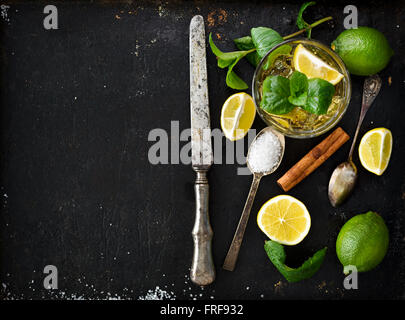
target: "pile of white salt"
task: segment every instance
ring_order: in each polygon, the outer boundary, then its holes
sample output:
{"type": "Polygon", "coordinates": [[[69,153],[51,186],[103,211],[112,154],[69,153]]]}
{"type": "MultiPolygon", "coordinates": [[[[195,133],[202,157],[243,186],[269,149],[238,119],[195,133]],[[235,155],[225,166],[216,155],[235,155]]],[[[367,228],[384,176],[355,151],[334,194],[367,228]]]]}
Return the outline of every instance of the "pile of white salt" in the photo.
{"type": "Polygon", "coordinates": [[[253,142],[249,150],[248,157],[248,161],[250,169],[255,173],[260,173],[272,171],[278,164],[280,160],[282,153],[282,146],[280,140],[272,131],[268,130],[258,136],[253,142]]]}

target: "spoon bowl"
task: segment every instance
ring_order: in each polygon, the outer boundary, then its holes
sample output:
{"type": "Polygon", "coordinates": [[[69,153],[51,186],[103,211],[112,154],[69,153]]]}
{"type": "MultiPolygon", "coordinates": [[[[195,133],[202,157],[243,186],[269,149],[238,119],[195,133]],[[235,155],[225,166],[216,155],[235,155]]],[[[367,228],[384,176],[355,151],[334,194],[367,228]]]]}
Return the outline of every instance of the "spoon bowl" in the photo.
{"type": "Polygon", "coordinates": [[[251,172],[255,175],[258,175],[265,176],[270,174],[277,170],[277,169],[281,163],[284,154],[285,146],[285,138],[282,134],[270,127],[267,127],[263,129],[256,135],[249,148],[247,156],[247,166],[251,172]],[[270,170],[257,172],[252,167],[249,160],[250,158],[252,148],[255,144],[258,138],[262,136],[263,134],[267,133],[270,132],[275,136],[276,136],[280,144],[280,155],[278,161],[270,170]]]}
{"type": "Polygon", "coordinates": [[[330,179],[329,185],[328,192],[329,199],[333,207],[339,206],[349,195],[352,191],[356,183],[357,179],[357,169],[353,162],[346,161],[342,163],[334,170],[330,179]]]}

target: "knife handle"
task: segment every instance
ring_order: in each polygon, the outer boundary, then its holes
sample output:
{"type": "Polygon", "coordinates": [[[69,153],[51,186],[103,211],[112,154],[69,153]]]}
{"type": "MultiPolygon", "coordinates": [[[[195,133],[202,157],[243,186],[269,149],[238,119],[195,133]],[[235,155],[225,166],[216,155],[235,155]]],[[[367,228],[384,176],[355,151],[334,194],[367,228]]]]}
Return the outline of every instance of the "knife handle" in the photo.
{"type": "Polygon", "coordinates": [[[195,192],[196,208],[195,223],[192,231],[192,235],[194,243],[194,251],[190,275],[191,280],[197,285],[204,286],[212,283],[215,278],[215,268],[213,262],[211,246],[213,232],[209,220],[209,186],[206,174],[208,169],[201,169],[193,168],[196,172],[197,176],[195,183],[195,192]]]}

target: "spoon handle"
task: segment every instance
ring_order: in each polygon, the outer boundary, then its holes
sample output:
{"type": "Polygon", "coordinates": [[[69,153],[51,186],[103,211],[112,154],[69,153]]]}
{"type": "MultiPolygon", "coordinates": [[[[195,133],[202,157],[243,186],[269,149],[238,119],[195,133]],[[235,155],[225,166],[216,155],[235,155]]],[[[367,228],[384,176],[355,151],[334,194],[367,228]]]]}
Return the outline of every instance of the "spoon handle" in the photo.
{"type": "Polygon", "coordinates": [[[376,74],[365,79],[363,90],[362,105],[360,115],[357,126],[349,154],[349,162],[352,162],[352,157],[354,150],[359,131],[366,114],[379,92],[380,91],[382,82],[380,77],[376,74]]]}
{"type": "Polygon", "coordinates": [[[223,265],[223,269],[230,271],[234,270],[245,231],[250,214],[251,210],[255,197],[262,175],[258,174],[254,174],[253,179],[249,193],[241,216],[231,244],[226,257],[223,265]]]}

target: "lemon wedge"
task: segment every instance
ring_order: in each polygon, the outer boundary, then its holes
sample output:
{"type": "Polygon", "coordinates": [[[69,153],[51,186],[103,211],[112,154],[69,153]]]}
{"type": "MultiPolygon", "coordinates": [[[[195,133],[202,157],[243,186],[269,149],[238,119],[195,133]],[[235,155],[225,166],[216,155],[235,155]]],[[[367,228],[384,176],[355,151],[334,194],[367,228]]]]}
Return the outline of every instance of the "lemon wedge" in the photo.
{"type": "Polygon", "coordinates": [[[294,52],[293,57],[293,65],[296,70],[300,72],[305,74],[309,78],[320,78],[329,82],[334,85],[338,83],[343,79],[343,75],[324,61],[314,54],[305,48],[302,44],[298,44],[294,52]]]}
{"type": "Polygon", "coordinates": [[[292,196],[286,195],[279,195],[266,202],[259,211],[257,218],[257,222],[260,229],[272,240],[284,245],[295,245],[302,241],[308,233],[311,225],[311,219],[308,210],[302,202],[292,196]]]}
{"type": "Polygon", "coordinates": [[[363,167],[369,171],[377,175],[382,175],[388,166],[391,154],[393,141],[392,135],[391,131],[385,128],[377,128],[367,132],[362,138],[358,149],[360,161],[363,167]]]}
{"type": "Polygon", "coordinates": [[[256,110],[254,102],[252,97],[248,93],[241,92],[233,95],[228,98],[223,105],[221,112],[221,127],[224,134],[229,140],[234,141],[241,139],[245,136],[252,125],[256,114],[256,110]]]}

